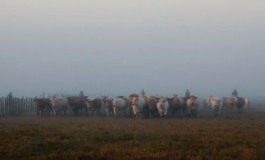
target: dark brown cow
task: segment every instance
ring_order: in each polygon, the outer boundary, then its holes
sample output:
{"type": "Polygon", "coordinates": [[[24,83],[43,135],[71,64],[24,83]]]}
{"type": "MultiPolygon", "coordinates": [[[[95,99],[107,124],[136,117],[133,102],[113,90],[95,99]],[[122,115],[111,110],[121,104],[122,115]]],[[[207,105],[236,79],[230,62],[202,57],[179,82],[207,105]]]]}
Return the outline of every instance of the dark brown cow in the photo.
{"type": "Polygon", "coordinates": [[[97,97],[98,98],[90,99],[87,100],[88,104],[87,106],[89,114],[90,112],[93,117],[96,113],[97,114],[99,115],[103,105],[103,101],[102,99],[97,97]]]}
{"type": "Polygon", "coordinates": [[[66,98],[68,99],[68,102],[70,109],[73,113],[73,115],[84,114],[88,114],[87,107],[87,97],[83,96],[78,96],[76,97],[70,97],[66,98]]]}
{"type": "Polygon", "coordinates": [[[171,117],[176,117],[174,116],[179,117],[184,116],[185,107],[183,99],[182,99],[179,97],[175,96],[171,98],[167,98],[167,99],[169,103],[169,109],[168,116],[171,117]]]}
{"type": "Polygon", "coordinates": [[[34,100],[36,107],[37,114],[43,116],[50,114],[50,113],[52,110],[52,105],[50,99],[46,98],[35,98],[34,100]]]}
{"type": "Polygon", "coordinates": [[[158,101],[156,97],[152,96],[147,96],[146,98],[147,104],[147,108],[148,106],[147,111],[147,117],[151,116],[152,117],[158,117],[159,115],[157,108],[157,101],[158,101]]]}
{"type": "Polygon", "coordinates": [[[241,97],[237,97],[237,105],[236,103],[239,114],[240,113],[241,113],[243,109],[243,107],[244,107],[246,102],[245,99],[246,98],[241,97]]]}

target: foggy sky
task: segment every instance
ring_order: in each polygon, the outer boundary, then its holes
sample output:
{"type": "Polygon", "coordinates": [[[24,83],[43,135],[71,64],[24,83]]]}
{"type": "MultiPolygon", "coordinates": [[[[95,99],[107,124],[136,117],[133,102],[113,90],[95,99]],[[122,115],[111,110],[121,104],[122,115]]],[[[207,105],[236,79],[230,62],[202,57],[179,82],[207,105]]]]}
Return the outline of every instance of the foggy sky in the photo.
{"type": "Polygon", "coordinates": [[[0,96],[6,96],[11,90],[14,96],[40,96],[43,92],[50,93],[79,94],[80,89],[84,91],[85,95],[126,95],[139,92],[143,89],[150,95],[165,95],[169,96],[173,94],[184,95],[185,90],[189,89],[192,94],[199,96],[217,95],[222,96],[230,96],[233,89],[237,89],[240,96],[265,97],[265,84],[265,1],[259,0],[252,1],[246,0],[191,0],[187,1],[177,0],[47,0],[0,0],[0,69],[1,73],[0,96]]]}

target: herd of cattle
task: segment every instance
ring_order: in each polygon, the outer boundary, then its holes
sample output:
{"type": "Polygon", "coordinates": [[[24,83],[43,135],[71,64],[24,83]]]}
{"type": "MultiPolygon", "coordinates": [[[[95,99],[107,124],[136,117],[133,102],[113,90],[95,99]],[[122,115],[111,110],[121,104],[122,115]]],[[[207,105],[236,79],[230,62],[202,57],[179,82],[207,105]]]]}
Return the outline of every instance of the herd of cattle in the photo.
{"type": "Polygon", "coordinates": [[[218,98],[214,96],[209,97],[204,99],[200,102],[196,96],[181,97],[177,96],[170,97],[156,96],[145,96],[137,94],[131,94],[127,97],[123,96],[118,96],[114,98],[106,97],[99,97],[91,99],[85,96],[62,97],[44,98],[34,98],[37,114],[42,116],[49,115],[93,115],[91,116],[100,115],[104,115],[110,117],[126,117],[145,118],[158,117],[162,118],[183,117],[196,117],[200,105],[211,110],[215,116],[220,115],[223,111],[234,110],[236,109],[239,113],[245,108],[247,109],[249,105],[249,99],[247,98],[234,96],[228,97],[218,98]]]}

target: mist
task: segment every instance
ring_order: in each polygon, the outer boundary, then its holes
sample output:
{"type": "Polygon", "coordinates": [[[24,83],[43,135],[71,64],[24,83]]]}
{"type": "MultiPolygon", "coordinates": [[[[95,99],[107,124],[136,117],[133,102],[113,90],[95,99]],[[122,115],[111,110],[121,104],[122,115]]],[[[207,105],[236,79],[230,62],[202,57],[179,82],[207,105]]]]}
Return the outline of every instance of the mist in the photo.
{"type": "Polygon", "coordinates": [[[44,93],[49,94],[59,93],[66,94],[78,94],[81,89],[88,96],[108,95],[112,96],[139,93],[143,88],[148,95],[163,95],[170,96],[174,94],[184,95],[186,89],[190,90],[191,94],[203,97],[209,95],[230,96],[233,90],[237,89],[240,96],[264,98],[265,88],[263,84],[265,80],[264,68],[265,48],[264,44],[265,38],[265,2],[259,1],[234,0],[236,1],[220,0],[213,1],[207,0],[192,0],[187,2],[166,0],[123,1],[119,0],[106,1],[58,0],[54,1],[48,0],[28,1],[11,0],[9,1],[0,1],[1,12],[0,17],[1,22],[0,31],[0,58],[1,84],[0,95],[5,96],[11,91],[16,96],[38,96],[44,93]]]}

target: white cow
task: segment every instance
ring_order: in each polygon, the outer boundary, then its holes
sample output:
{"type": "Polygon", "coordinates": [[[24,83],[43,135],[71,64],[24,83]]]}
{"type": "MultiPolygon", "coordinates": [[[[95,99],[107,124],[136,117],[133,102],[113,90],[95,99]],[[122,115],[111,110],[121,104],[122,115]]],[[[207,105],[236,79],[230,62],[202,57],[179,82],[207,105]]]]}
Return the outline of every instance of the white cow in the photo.
{"type": "Polygon", "coordinates": [[[249,110],[250,104],[250,99],[246,97],[244,97],[245,103],[243,107],[243,109],[248,110],[249,110]]]}
{"type": "Polygon", "coordinates": [[[125,116],[126,112],[127,105],[125,99],[121,98],[114,98],[112,102],[113,106],[113,112],[115,117],[117,117],[121,116],[121,117],[125,116]]]}
{"type": "Polygon", "coordinates": [[[113,110],[113,98],[109,97],[103,97],[103,105],[102,110],[103,108],[103,113],[104,113],[108,116],[106,117],[110,117],[114,115],[113,110]]]}
{"type": "Polygon", "coordinates": [[[133,113],[136,118],[142,118],[143,116],[143,112],[144,110],[147,106],[146,98],[142,96],[137,96],[139,97],[133,97],[132,100],[132,107],[133,113]]]}
{"type": "Polygon", "coordinates": [[[66,112],[68,108],[68,99],[65,97],[53,97],[51,100],[53,110],[55,113],[55,115],[66,115],[66,112]]]}
{"type": "Polygon", "coordinates": [[[188,96],[190,97],[185,97],[184,100],[184,102],[186,106],[187,116],[194,117],[198,116],[197,115],[198,107],[199,106],[197,100],[198,97],[194,96],[188,96]]]}
{"type": "Polygon", "coordinates": [[[167,115],[168,110],[169,108],[169,104],[166,98],[164,97],[160,97],[157,103],[157,109],[161,118],[165,118],[167,115]]]}
{"type": "Polygon", "coordinates": [[[222,110],[222,108],[221,99],[214,96],[211,96],[207,98],[206,101],[206,102],[208,106],[213,111],[214,115],[220,115],[222,110]]]}

